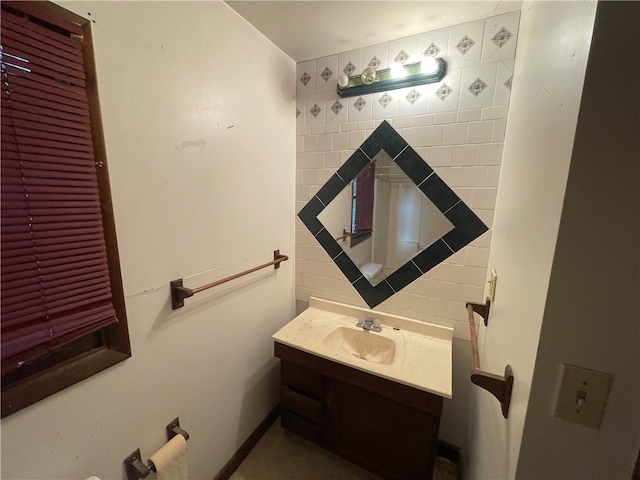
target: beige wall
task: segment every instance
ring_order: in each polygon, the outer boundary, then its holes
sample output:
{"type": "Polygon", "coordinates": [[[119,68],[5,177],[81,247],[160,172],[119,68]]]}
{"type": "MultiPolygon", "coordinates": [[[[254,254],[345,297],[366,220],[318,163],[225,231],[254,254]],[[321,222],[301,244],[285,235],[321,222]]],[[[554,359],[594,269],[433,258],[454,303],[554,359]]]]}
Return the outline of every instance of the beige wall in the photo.
{"type": "Polygon", "coordinates": [[[640,21],[640,5],[635,2],[601,2],[599,6],[586,76],[563,210],[545,310],[516,478],[529,479],[551,478],[576,479],[594,479],[631,478],[640,443],[640,288],[638,263],[640,243],[638,207],[640,203],[638,184],[640,161],[640,137],[638,87],[640,81],[638,25],[640,21]],[[612,386],[600,428],[593,429],[552,416],[563,362],[614,375],[612,386]],[[612,72],[609,65],[615,65],[616,86],[611,89],[612,72]],[[603,121],[608,118],[616,118],[615,122],[603,121]],[[605,89],[609,93],[605,96],[599,94],[605,89]]]}
{"type": "Polygon", "coordinates": [[[294,198],[295,106],[294,63],[221,2],[64,2],[65,7],[94,20],[93,28],[99,87],[131,338],[132,358],[97,375],[2,420],[2,479],[82,479],[95,474],[104,480],[123,478],[122,459],[139,447],[145,459],[166,442],[165,425],[177,416],[189,434],[189,478],[212,478],[278,401],[278,371],[270,336],[294,316],[294,198]],[[275,248],[291,257],[278,271],[266,270],[190,298],[183,309],[173,312],[170,307],[169,281],[184,276],[186,285],[195,287],[273,259],[275,248]]]}
{"type": "Polygon", "coordinates": [[[497,198],[491,249],[488,265],[498,272],[497,290],[488,327],[481,326],[479,340],[481,366],[484,370],[502,375],[507,364],[512,366],[515,380],[508,420],[502,417],[499,404],[490,393],[477,388],[471,390],[469,451],[470,455],[469,478],[496,479],[515,478],[528,402],[559,226],[595,13],[596,2],[531,2],[523,3],[518,47],[499,189],[497,198]]]}

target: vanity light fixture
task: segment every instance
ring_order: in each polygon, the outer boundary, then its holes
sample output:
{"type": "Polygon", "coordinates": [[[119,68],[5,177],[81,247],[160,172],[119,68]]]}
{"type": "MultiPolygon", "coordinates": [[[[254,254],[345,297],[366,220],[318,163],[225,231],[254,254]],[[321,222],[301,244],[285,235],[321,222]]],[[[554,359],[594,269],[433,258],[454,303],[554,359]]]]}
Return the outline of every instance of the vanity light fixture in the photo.
{"type": "Polygon", "coordinates": [[[397,63],[393,64],[391,68],[376,71],[370,67],[365,68],[362,74],[350,76],[342,75],[338,78],[337,95],[343,98],[373,93],[438,82],[445,76],[447,67],[445,61],[440,58],[426,57],[421,61],[404,65],[397,63]]]}

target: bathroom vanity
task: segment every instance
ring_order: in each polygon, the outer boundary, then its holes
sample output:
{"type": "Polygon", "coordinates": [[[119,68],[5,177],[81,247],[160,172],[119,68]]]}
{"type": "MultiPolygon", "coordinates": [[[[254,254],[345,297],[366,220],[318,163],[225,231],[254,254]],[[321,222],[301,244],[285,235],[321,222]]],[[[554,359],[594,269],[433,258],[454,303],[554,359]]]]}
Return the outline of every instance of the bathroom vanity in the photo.
{"type": "Polygon", "coordinates": [[[310,307],[275,334],[275,355],[281,359],[281,423],[284,428],[320,445],[384,478],[397,479],[428,479],[432,477],[443,398],[451,398],[451,357],[452,329],[370,310],[312,298],[310,307]],[[369,330],[371,323],[357,326],[358,322],[374,318],[381,327],[379,332],[369,330]]]}

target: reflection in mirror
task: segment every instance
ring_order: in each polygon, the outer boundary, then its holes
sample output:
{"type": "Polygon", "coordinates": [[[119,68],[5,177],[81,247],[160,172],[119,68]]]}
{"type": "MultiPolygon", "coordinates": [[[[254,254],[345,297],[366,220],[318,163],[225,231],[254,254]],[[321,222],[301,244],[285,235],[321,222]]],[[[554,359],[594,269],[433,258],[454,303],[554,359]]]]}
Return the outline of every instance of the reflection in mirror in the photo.
{"type": "Polygon", "coordinates": [[[370,283],[375,286],[454,228],[454,226],[391,159],[382,149],[378,154],[335,198],[317,217],[320,221],[370,283]]]}
{"type": "Polygon", "coordinates": [[[369,306],[373,308],[405,287],[483,234],[489,229],[446,184],[420,156],[387,122],[383,121],[365,141],[308,202],[297,215],[369,306]]]}

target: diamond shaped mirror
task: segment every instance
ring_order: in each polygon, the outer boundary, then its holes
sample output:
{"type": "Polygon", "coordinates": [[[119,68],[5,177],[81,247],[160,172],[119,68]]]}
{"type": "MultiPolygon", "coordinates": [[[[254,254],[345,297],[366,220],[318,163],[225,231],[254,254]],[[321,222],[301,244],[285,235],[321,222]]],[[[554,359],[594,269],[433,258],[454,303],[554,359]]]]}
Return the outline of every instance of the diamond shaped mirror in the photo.
{"type": "Polygon", "coordinates": [[[299,213],[299,217],[366,302],[372,308],[384,301],[484,233],[489,229],[385,120],[337,171],[299,213]]]}

